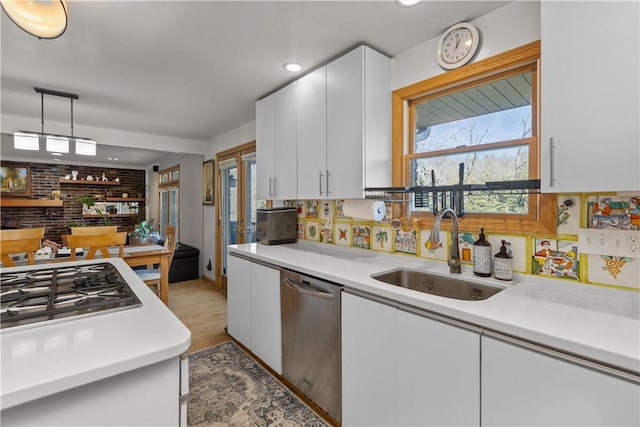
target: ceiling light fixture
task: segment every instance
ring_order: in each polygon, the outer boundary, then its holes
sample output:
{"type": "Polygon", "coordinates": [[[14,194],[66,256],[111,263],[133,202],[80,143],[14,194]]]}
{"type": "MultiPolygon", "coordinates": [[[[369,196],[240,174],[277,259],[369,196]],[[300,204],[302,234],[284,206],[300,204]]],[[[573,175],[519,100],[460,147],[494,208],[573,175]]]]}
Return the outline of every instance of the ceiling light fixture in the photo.
{"type": "Polygon", "coordinates": [[[46,150],[64,153],[69,153],[69,143],[75,144],[75,154],[96,156],[96,143],[93,139],[85,138],[75,137],[73,133],[74,129],[73,120],[73,99],[80,99],[77,94],[35,87],[34,90],[41,95],[41,132],[19,131],[14,133],[14,146],[16,149],[39,150],[41,139],[46,140],[46,150]],[[44,131],[44,95],[49,95],[62,97],[70,99],[71,111],[71,136],[64,135],[46,134],[44,131]]]}
{"type": "Polygon", "coordinates": [[[67,8],[65,0],[44,0],[38,1],[16,0],[1,0],[0,2],[5,13],[16,25],[26,32],[40,39],[54,39],[60,36],[65,32],[67,25],[67,8]]]}
{"type": "Polygon", "coordinates": [[[300,64],[293,62],[288,62],[283,65],[284,69],[290,72],[297,72],[301,71],[302,68],[300,64]]]}
{"type": "Polygon", "coordinates": [[[405,7],[410,7],[415,5],[417,4],[422,0],[396,0],[399,5],[405,7]]]}

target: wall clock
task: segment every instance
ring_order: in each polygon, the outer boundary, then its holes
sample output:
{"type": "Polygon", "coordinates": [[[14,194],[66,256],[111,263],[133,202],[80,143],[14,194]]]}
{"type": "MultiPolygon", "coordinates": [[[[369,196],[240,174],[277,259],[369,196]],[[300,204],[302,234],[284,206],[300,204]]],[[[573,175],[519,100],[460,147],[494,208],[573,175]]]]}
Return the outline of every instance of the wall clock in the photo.
{"type": "Polygon", "coordinates": [[[462,22],[453,25],[444,32],[438,44],[436,55],[439,65],[445,69],[455,69],[469,62],[473,57],[477,50],[480,43],[480,38],[478,30],[473,24],[462,22]]]}

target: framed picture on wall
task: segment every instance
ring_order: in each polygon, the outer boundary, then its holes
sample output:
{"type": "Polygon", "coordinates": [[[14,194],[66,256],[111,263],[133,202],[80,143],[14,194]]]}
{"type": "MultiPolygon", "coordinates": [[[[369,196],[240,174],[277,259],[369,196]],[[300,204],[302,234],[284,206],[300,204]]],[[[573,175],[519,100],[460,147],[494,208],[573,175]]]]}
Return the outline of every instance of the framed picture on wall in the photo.
{"type": "Polygon", "coordinates": [[[23,166],[4,166],[0,167],[0,193],[4,196],[23,196],[25,197],[30,195],[30,169],[28,165],[23,166]]]}
{"type": "Polygon", "coordinates": [[[215,177],[214,170],[214,159],[203,162],[203,204],[208,205],[214,205],[214,181],[215,177]]]}

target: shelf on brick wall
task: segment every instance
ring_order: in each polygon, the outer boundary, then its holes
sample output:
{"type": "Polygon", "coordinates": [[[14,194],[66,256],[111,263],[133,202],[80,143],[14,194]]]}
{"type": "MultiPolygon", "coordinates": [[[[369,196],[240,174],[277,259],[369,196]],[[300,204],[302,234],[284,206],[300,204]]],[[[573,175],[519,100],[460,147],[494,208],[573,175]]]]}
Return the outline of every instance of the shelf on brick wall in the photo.
{"type": "Polygon", "coordinates": [[[75,180],[62,178],[58,178],[60,183],[75,185],[102,185],[119,186],[124,185],[119,181],[110,181],[94,180],[88,181],[90,180],[75,180]]]}
{"type": "MultiPolygon", "coordinates": [[[[110,218],[121,218],[130,217],[134,217],[138,214],[106,214],[105,216],[109,217],[110,218]]],[[[82,214],[83,218],[102,218],[103,216],[104,215],[96,214],[82,214]]]]}
{"type": "Polygon", "coordinates": [[[63,200],[43,199],[26,199],[0,198],[0,207],[6,208],[7,207],[63,207],[63,200]]]}
{"type": "Polygon", "coordinates": [[[110,202],[145,202],[145,198],[134,198],[130,197],[126,198],[118,197],[107,197],[106,196],[105,201],[110,202]]]}

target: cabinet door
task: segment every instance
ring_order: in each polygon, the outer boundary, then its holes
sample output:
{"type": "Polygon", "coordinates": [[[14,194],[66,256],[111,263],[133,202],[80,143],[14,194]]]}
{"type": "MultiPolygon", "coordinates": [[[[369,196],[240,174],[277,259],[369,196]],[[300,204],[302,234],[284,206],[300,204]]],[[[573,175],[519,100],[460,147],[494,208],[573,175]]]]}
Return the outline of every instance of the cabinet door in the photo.
{"type": "Polygon", "coordinates": [[[397,403],[398,425],[427,426],[480,426],[480,337],[479,332],[464,329],[400,310],[397,312],[397,403]]]}
{"type": "Polygon", "coordinates": [[[397,426],[395,405],[396,399],[395,369],[396,371],[395,341],[396,309],[392,307],[343,292],[342,297],[342,426],[397,426]]]}
{"type": "Polygon", "coordinates": [[[278,373],[282,374],[281,328],[280,299],[280,275],[278,270],[257,264],[251,262],[251,350],[263,361],[278,373]]]}
{"type": "Polygon", "coordinates": [[[323,67],[297,80],[298,122],[298,199],[307,199],[326,198],[326,81],[326,67],[323,67]]]}
{"type": "Polygon", "coordinates": [[[227,298],[228,306],[227,310],[228,324],[228,333],[248,348],[251,348],[251,283],[250,262],[234,256],[227,256],[227,298]]]}
{"type": "Polygon", "coordinates": [[[327,66],[327,168],[329,172],[329,198],[335,199],[346,198],[363,198],[364,175],[363,166],[364,147],[364,47],[360,47],[331,62],[327,66]]]}
{"type": "Polygon", "coordinates": [[[294,82],[275,93],[275,142],[274,151],[275,157],[274,184],[274,199],[297,199],[297,113],[296,90],[296,82],[294,82]]]}
{"type": "Polygon", "coordinates": [[[275,117],[274,94],[257,102],[256,107],[256,172],[257,176],[256,183],[256,195],[258,199],[273,199],[273,180],[275,173],[274,153],[275,149],[275,117]]]}
{"type": "Polygon", "coordinates": [[[573,426],[635,426],[640,425],[640,385],[534,350],[490,337],[482,336],[482,426],[548,426],[552,425],[573,426]]]}
{"type": "Polygon", "coordinates": [[[640,169],[637,162],[640,157],[639,106],[640,91],[639,40],[640,3],[633,1],[575,1],[542,1],[541,6],[542,65],[541,80],[541,183],[543,191],[553,192],[608,191],[638,190],[640,183],[640,169]],[[556,148],[551,151],[551,137],[556,148]],[[551,173],[555,179],[551,182],[551,173]]]}

